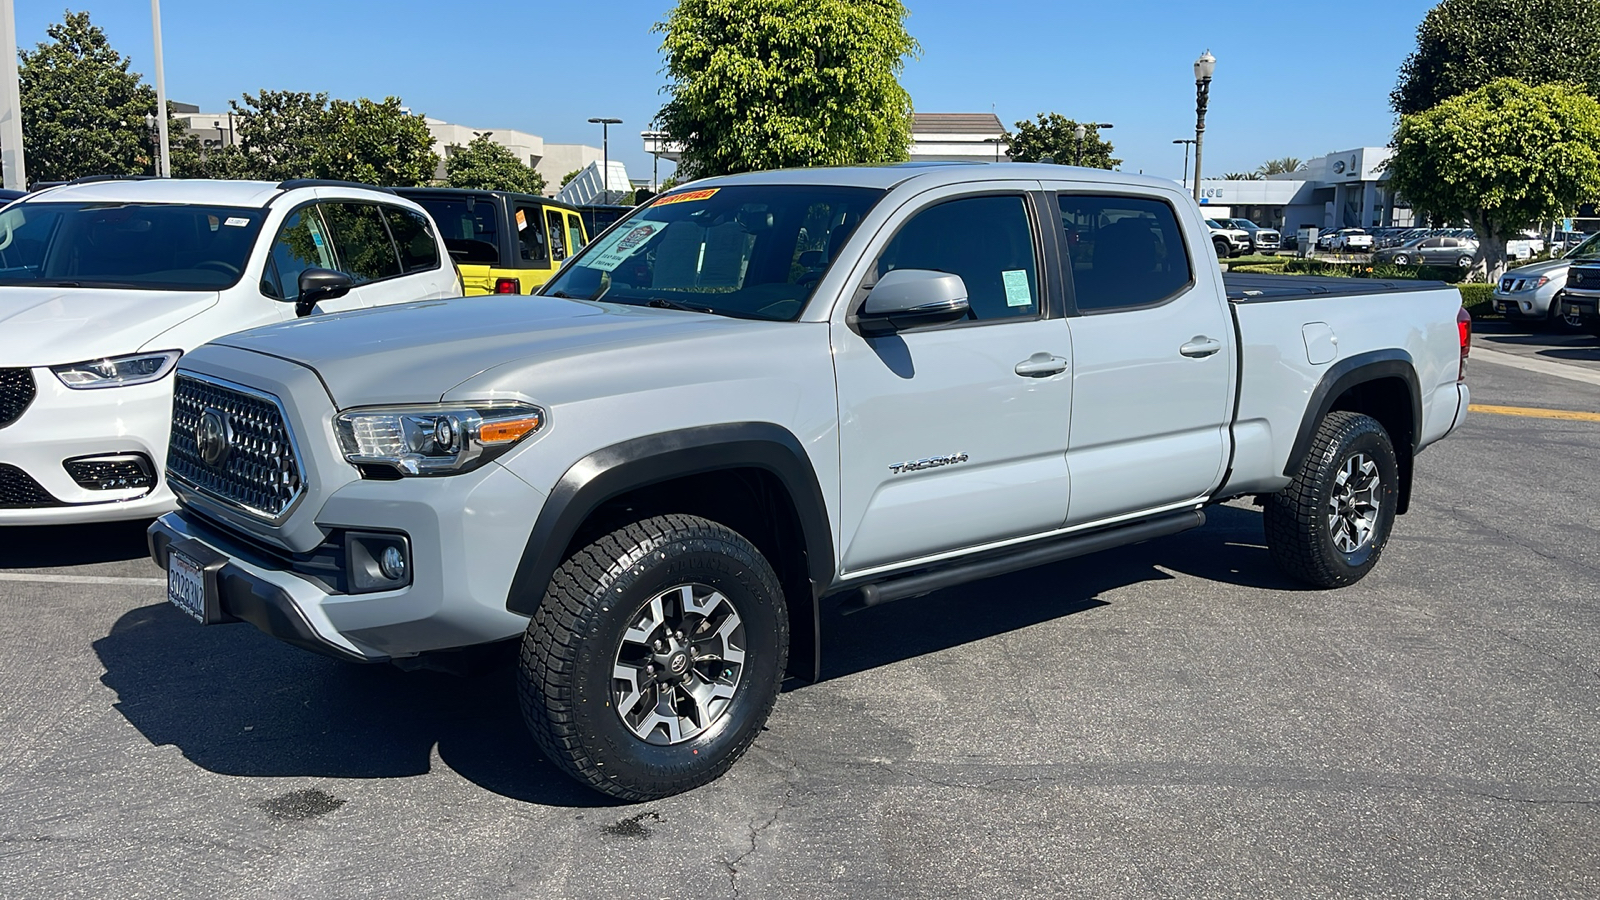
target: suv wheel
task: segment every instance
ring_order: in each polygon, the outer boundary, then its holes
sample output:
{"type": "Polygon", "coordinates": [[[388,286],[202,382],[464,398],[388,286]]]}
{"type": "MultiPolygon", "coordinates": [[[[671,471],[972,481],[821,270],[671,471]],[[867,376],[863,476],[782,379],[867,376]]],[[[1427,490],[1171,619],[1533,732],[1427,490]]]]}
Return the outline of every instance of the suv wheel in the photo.
{"type": "Polygon", "coordinates": [[[544,599],[525,632],[519,669],[519,692],[524,719],[545,755],[568,775],[608,795],[630,801],[657,799],[704,785],[724,773],[751,745],[774,705],[785,668],[788,645],[788,616],[778,579],[760,552],[740,535],[713,521],[686,515],[666,515],[636,521],[601,538],[569,557],[552,577],[544,599]]]}
{"type": "Polygon", "coordinates": [[[1398,464],[1390,438],[1380,423],[1365,414],[1336,410],[1325,417],[1300,468],[1290,486],[1268,498],[1263,515],[1268,546],[1277,564],[1290,576],[1320,588],[1344,587],[1360,580],[1376,564],[1392,528],[1398,494],[1398,464]]]}
{"type": "Polygon", "coordinates": [[[1551,299],[1548,322],[1552,330],[1562,333],[1577,333],[1584,330],[1584,323],[1580,314],[1566,312],[1570,307],[1565,301],[1564,295],[1559,294],[1551,299]]]}

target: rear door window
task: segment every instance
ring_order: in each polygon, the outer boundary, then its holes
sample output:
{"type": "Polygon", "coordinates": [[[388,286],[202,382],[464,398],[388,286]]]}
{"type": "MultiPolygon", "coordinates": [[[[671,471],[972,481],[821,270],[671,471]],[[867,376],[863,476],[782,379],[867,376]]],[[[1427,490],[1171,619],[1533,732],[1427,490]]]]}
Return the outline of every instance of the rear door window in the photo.
{"type": "Polygon", "coordinates": [[[574,252],[586,246],[581,219],[574,211],[566,213],[568,233],[567,246],[574,252]]]}
{"type": "Polygon", "coordinates": [[[1063,194],[1057,195],[1077,308],[1084,313],[1152,306],[1175,296],[1193,282],[1192,268],[1174,210],[1165,202],[1151,198],[1063,194]]]}
{"type": "Polygon", "coordinates": [[[345,201],[319,203],[329,229],[341,269],[359,284],[396,276],[402,273],[401,263],[379,207],[375,204],[345,201]]]}
{"type": "Polygon", "coordinates": [[[559,263],[565,259],[568,251],[565,241],[565,228],[562,214],[557,210],[551,209],[546,211],[546,217],[551,244],[552,256],[553,260],[559,263]]]}
{"type": "Polygon", "coordinates": [[[514,215],[520,258],[525,261],[548,264],[550,256],[544,225],[539,207],[535,206],[517,206],[514,215]]]}

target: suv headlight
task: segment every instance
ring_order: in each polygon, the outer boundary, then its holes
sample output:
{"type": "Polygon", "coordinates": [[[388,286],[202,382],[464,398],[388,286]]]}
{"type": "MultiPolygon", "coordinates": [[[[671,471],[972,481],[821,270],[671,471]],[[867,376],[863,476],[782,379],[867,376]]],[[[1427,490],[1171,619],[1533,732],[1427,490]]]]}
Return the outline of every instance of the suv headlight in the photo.
{"type": "Polygon", "coordinates": [[[536,406],[518,402],[487,401],[482,403],[425,405],[356,409],[341,413],[335,418],[336,430],[346,460],[357,466],[373,465],[388,466],[404,476],[442,476],[471,471],[507,451],[519,441],[539,431],[546,422],[545,412],[536,406]]]}
{"type": "Polygon", "coordinates": [[[172,371],[182,353],[179,349],[96,360],[52,367],[52,371],[65,386],[72,389],[96,389],[143,384],[158,381],[172,371]]]}

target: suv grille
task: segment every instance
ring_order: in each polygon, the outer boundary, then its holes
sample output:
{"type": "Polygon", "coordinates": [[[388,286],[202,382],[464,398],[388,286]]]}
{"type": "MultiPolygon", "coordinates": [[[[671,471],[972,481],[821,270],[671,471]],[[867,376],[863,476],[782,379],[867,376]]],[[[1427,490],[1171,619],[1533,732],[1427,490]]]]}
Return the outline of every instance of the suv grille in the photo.
{"type": "Polygon", "coordinates": [[[60,505],[58,501],[25,472],[14,466],[7,464],[0,464],[0,508],[27,508],[50,507],[60,505]]]}
{"type": "Polygon", "coordinates": [[[168,468],[169,476],[231,505],[265,518],[277,519],[287,512],[303,492],[303,475],[282,412],[274,397],[182,373],[176,379],[168,468]],[[217,439],[223,452],[220,459],[215,458],[219,446],[209,446],[214,462],[204,460],[199,444],[201,423],[210,414],[211,424],[223,426],[217,439]]]}
{"type": "Polygon", "coordinates": [[[17,420],[35,398],[36,387],[31,369],[25,368],[0,368],[0,427],[4,427],[17,420]]]}

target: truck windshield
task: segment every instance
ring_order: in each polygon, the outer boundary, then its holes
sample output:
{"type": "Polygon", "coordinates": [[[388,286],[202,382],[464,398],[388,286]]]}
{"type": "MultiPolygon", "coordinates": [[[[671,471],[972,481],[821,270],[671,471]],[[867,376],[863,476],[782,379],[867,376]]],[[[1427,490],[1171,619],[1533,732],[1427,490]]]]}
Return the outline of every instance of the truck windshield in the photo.
{"type": "Polygon", "coordinates": [[[264,209],[165,204],[26,202],[11,205],[0,214],[0,286],[90,287],[159,290],[222,290],[238,282],[264,218],[264,209]]]}
{"type": "Polygon", "coordinates": [[[865,213],[885,194],[880,189],[808,185],[736,185],[673,191],[640,208],[579,255],[539,292],[544,295],[684,309],[745,318],[793,320],[802,312],[816,286],[865,213]]]}
{"type": "Polygon", "coordinates": [[[1566,259],[1583,259],[1587,260],[1600,259],[1600,234],[1591,236],[1565,255],[1566,259]]]}

